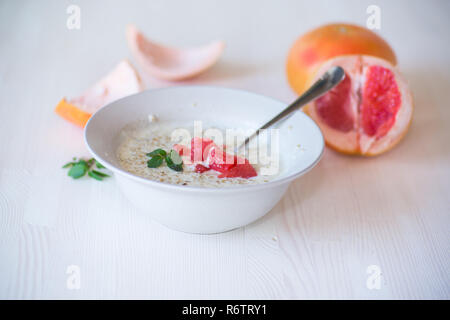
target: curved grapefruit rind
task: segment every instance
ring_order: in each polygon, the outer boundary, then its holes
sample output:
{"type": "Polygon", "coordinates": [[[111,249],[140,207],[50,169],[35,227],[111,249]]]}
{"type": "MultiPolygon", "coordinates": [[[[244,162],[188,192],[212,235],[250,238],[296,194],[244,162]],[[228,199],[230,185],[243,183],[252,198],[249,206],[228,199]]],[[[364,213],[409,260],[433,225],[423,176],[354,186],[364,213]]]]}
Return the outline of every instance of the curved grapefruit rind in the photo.
{"type": "Polygon", "coordinates": [[[188,79],[196,76],[205,71],[214,65],[221,55],[225,47],[224,41],[215,41],[201,47],[183,49],[164,46],[151,41],[144,36],[134,25],[128,25],[126,29],[126,36],[128,45],[133,55],[146,73],[156,78],[171,81],[178,81],[188,79]]]}
{"type": "MultiPolygon", "coordinates": [[[[347,75],[352,78],[352,84],[361,84],[364,80],[364,76],[365,68],[371,65],[378,65],[387,68],[393,72],[395,79],[400,91],[402,102],[401,106],[395,117],[395,121],[394,125],[389,131],[386,136],[379,139],[373,138],[367,138],[362,132],[362,128],[359,127],[359,105],[352,106],[357,113],[357,130],[349,133],[344,133],[334,129],[323,123],[316,111],[315,104],[311,103],[304,107],[304,111],[318,124],[322,131],[324,136],[326,145],[332,149],[341,153],[352,155],[356,155],[373,156],[381,154],[391,149],[400,142],[407,132],[412,120],[413,105],[413,101],[411,93],[408,88],[406,82],[396,68],[387,61],[376,57],[364,55],[346,55],[331,59],[320,66],[317,72],[308,85],[311,85],[324,72],[332,66],[339,65],[343,67],[347,75]],[[362,74],[355,73],[357,69],[361,69],[362,74]]],[[[352,86],[353,95],[358,92],[358,88],[352,86]]]]}
{"type": "Polygon", "coordinates": [[[329,144],[325,139],[325,145],[329,148],[339,153],[351,156],[365,156],[374,157],[382,154],[387,152],[391,150],[401,142],[406,135],[412,122],[412,118],[411,118],[406,128],[403,132],[395,141],[390,143],[389,147],[383,150],[374,151],[374,152],[370,151],[364,154],[358,151],[350,151],[342,149],[334,145],[329,144]]]}
{"type": "Polygon", "coordinates": [[[84,127],[89,119],[93,115],[90,113],[88,113],[80,109],[76,106],[70,103],[64,98],[58,103],[54,111],[60,116],[66,120],[72,123],[81,127],[84,127]]]}
{"type": "Polygon", "coordinates": [[[311,76],[315,74],[322,63],[337,56],[355,54],[368,55],[378,57],[385,59],[395,66],[398,63],[394,52],[387,42],[371,30],[357,25],[337,23],[322,26],[314,29],[306,33],[295,41],[288,54],[286,66],[287,77],[290,85],[296,93],[301,94],[306,88],[311,76]]]}
{"type": "Polygon", "coordinates": [[[72,99],[68,100],[64,98],[59,102],[54,111],[60,116],[66,120],[78,126],[84,128],[87,122],[94,112],[101,108],[106,104],[125,96],[142,91],[144,87],[141,79],[138,73],[128,60],[125,59],[118,63],[112,71],[98,81],[81,95],[72,99]]]}

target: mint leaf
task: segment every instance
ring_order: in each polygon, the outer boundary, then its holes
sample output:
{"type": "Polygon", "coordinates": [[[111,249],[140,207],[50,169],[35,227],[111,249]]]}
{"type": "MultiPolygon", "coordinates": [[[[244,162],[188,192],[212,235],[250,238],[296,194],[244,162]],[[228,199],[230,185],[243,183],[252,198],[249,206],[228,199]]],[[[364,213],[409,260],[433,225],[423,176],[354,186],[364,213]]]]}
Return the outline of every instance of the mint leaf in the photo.
{"type": "Polygon", "coordinates": [[[171,150],[167,156],[165,158],[167,164],[169,168],[175,171],[179,171],[177,172],[183,171],[183,163],[181,158],[178,153],[175,150],[171,150]]]}
{"type": "Polygon", "coordinates": [[[97,175],[101,177],[109,177],[111,176],[107,174],[96,170],[92,170],[90,171],[97,175]]]}
{"type": "Polygon", "coordinates": [[[76,179],[80,178],[85,175],[88,170],[88,166],[87,166],[85,161],[81,162],[80,160],[79,162],[73,165],[69,171],[68,174],[70,176],[74,179],[76,179]]]}
{"type": "Polygon", "coordinates": [[[89,170],[88,175],[91,177],[97,180],[102,181],[103,179],[103,177],[102,176],[98,174],[98,170],[97,173],[93,170],[94,171],[90,171],[89,170]]]}
{"type": "Polygon", "coordinates": [[[80,159],[75,165],[79,164],[85,166],[87,170],[90,166],[87,161],[86,161],[82,159],[80,159]]]}
{"type": "Polygon", "coordinates": [[[158,156],[163,157],[165,157],[167,153],[162,149],[158,148],[160,149],[157,149],[151,152],[146,154],[147,156],[152,157],[158,156]]]}
{"type": "Polygon", "coordinates": [[[75,163],[74,162],[71,162],[67,163],[62,167],[63,169],[66,168],[73,166],[75,163]]]}
{"type": "Polygon", "coordinates": [[[174,164],[179,165],[183,163],[181,158],[177,151],[172,149],[169,153],[169,155],[174,164]]]}
{"type": "Polygon", "coordinates": [[[99,169],[104,169],[105,167],[100,163],[96,160],[95,159],[96,167],[99,169]]]}
{"type": "Polygon", "coordinates": [[[163,163],[163,159],[165,159],[161,156],[152,156],[154,157],[147,161],[147,166],[150,168],[155,168],[159,167],[163,163]]]}

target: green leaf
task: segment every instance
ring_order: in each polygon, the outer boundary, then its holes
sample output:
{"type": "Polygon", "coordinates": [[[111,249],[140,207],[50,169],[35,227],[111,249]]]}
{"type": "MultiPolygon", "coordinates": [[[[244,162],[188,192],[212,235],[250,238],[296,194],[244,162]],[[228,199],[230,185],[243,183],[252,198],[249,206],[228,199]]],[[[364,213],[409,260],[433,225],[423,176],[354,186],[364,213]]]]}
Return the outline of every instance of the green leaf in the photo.
{"type": "Polygon", "coordinates": [[[158,148],[160,149],[157,149],[151,152],[146,154],[147,156],[151,157],[158,156],[165,157],[167,153],[162,149],[158,148]]]}
{"type": "Polygon", "coordinates": [[[104,179],[102,178],[110,177],[109,175],[100,171],[95,170],[91,170],[92,166],[95,164],[98,169],[106,168],[95,159],[93,158],[87,159],[89,160],[79,159],[76,163],[76,158],[74,157],[72,162],[70,162],[64,165],[63,168],[71,168],[68,172],[68,176],[72,177],[74,179],[78,179],[82,177],[88,173],[89,176],[100,181],[104,179]]]}
{"type": "Polygon", "coordinates": [[[82,159],[81,159],[76,163],[75,164],[75,165],[78,164],[82,165],[86,167],[86,170],[89,169],[89,165],[88,162],[82,159]]]}
{"type": "Polygon", "coordinates": [[[177,151],[172,149],[169,154],[170,157],[174,164],[178,165],[183,163],[181,158],[177,151]]]}
{"type": "Polygon", "coordinates": [[[111,176],[107,174],[96,170],[90,170],[97,175],[98,175],[102,177],[109,177],[111,176]]]}
{"type": "Polygon", "coordinates": [[[100,163],[96,160],[95,159],[96,167],[99,169],[104,169],[105,167],[100,163]]]}
{"type": "Polygon", "coordinates": [[[73,179],[77,179],[80,178],[85,175],[88,169],[87,165],[84,163],[83,163],[80,161],[72,166],[68,173],[68,175],[72,177],[73,179]]]}
{"type": "Polygon", "coordinates": [[[76,163],[72,162],[68,162],[70,163],[66,163],[62,168],[67,168],[72,166],[76,163]]]}
{"type": "Polygon", "coordinates": [[[147,161],[147,166],[150,168],[156,168],[160,166],[163,162],[163,157],[159,156],[152,156],[154,157],[147,161]]]}
{"type": "Polygon", "coordinates": [[[97,180],[102,181],[103,179],[103,177],[99,175],[94,171],[90,171],[89,170],[88,175],[91,177],[97,180]]]}
{"type": "Polygon", "coordinates": [[[183,165],[182,160],[178,153],[174,150],[171,150],[169,154],[170,155],[167,155],[165,159],[168,166],[171,169],[178,172],[183,171],[183,165]]]}

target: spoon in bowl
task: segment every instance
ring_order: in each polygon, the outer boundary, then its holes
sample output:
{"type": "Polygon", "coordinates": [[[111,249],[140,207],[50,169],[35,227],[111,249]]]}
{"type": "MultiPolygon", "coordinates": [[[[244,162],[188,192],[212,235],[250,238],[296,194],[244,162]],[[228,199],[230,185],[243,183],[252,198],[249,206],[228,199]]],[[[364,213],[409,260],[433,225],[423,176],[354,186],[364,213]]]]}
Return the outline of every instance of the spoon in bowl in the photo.
{"type": "Polygon", "coordinates": [[[318,98],[333,88],[343,80],[345,76],[344,70],[340,66],[336,66],[331,68],[326,72],[306,91],[298,98],[286,108],[277,115],[262,126],[251,135],[247,137],[243,143],[235,149],[237,151],[244,147],[248,144],[250,140],[257,136],[261,130],[266,129],[270,127],[281,120],[285,119],[289,116],[294,112],[301,109],[305,105],[318,98]]]}

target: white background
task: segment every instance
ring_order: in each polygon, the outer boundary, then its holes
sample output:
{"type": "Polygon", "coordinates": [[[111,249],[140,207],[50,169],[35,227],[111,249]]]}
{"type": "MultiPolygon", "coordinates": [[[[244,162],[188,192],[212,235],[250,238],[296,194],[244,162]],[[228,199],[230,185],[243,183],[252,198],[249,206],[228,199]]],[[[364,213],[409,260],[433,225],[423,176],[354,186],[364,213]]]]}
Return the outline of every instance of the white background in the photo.
{"type": "MultiPolygon", "coordinates": [[[[245,1],[241,0],[213,1],[14,1],[0,1],[0,298],[342,298],[450,298],[449,260],[450,186],[450,90],[449,1],[245,1]],[[366,25],[366,7],[375,3],[381,7],[381,33],[397,52],[400,68],[410,83],[415,99],[415,116],[409,133],[399,146],[385,155],[371,159],[343,156],[327,150],[320,164],[312,171],[292,184],[284,199],[264,218],[244,228],[227,233],[207,236],[185,234],[169,230],[137,212],[121,195],[112,178],[101,183],[87,178],[74,182],[60,167],[74,156],[88,156],[82,140],[82,130],[64,121],[52,112],[62,96],[76,96],[112,68],[122,58],[131,58],[124,36],[126,23],[135,23],[149,38],[174,46],[200,45],[214,39],[225,39],[227,47],[219,63],[213,69],[188,83],[220,85],[251,90],[289,102],[296,97],[286,82],[284,64],[289,47],[300,34],[325,22],[344,21],[366,25]],[[81,7],[81,30],[66,29],[67,8],[72,3],[81,7]],[[380,290],[366,288],[368,265],[378,265],[382,273],[380,290]],[[70,290],[66,285],[69,265],[80,267],[80,290],[70,290]]],[[[148,88],[170,85],[145,78],[148,88]]]]}

